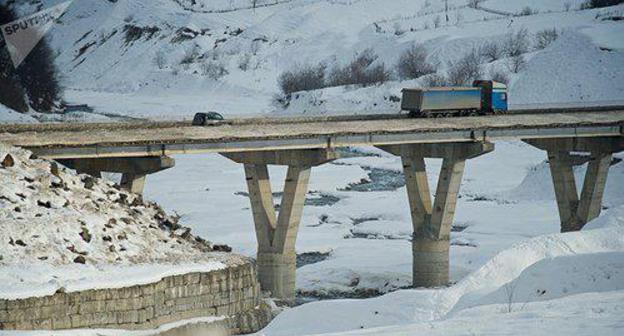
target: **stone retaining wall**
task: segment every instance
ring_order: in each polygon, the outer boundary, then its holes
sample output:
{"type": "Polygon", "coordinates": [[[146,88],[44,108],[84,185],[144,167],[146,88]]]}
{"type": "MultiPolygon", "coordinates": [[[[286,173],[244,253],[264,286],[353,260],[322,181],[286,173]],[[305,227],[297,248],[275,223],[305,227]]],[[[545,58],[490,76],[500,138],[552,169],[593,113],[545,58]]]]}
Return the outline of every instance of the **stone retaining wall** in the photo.
{"type": "Polygon", "coordinates": [[[60,292],[50,296],[13,300],[0,300],[0,330],[22,330],[45,329],[50,330],[84,328],[146,329],[154,328],[164,324],[191,318],[210,316],[228,316],[226,323],[233,332],[253,332],[270,322],[271,315],[260,301],[260,289],[256,276],[255,264],[249,262],[244,264],[206,273],[196,273],[167,277],[156,283],[113,289],[100,289],[68,293],[60,292]]]}

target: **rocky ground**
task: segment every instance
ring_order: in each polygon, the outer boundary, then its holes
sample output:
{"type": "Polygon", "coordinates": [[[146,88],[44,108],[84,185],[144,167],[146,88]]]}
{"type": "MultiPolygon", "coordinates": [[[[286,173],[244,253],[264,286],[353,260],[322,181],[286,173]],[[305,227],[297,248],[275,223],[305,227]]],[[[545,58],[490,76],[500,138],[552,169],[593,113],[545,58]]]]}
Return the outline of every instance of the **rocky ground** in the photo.
{"type": "Polygon", "coordinates": [[[157,203],[144,201],[140,195],[128,193],[112,182],[75,172],[48,160],[38,159],[29,151],[0,144],[0,267],[3,283],[0,293],[6,297],[23,296],[64,286],[64,281],[80,282],[79,288],[88,287],[91,280],[96,288],[120,280],[115,277],[127,277],[126,281],[132,282],[132,273],[146,275],[153,271],[152,277],[162,273],[208,270],[242,262],[245,258],[217,251],[223,250],[223,246],[214,246],[206,240],[191,234],[191,229],[178,224],[179,217],[167,214],[157,203]]]}

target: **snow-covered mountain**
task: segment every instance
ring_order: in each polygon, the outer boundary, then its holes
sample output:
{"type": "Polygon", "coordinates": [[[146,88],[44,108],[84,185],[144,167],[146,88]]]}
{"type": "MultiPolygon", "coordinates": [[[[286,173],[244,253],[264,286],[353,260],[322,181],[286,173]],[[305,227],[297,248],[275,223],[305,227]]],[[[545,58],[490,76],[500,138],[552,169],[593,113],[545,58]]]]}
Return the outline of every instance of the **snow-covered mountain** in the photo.
{"type": "MultiPolygon", "coordinates": [[[[624,101],[624,45],[621,40],[624,25],[616,19],[624,13],[624,5],[580,11],[581,0],[524,1],[485,0],[472,9],[466,0],[448,0],[449,10],[445,10],[445,1],[421,0],[258,0],[256,8],[252,8],[252,1],[164,0],[97,0],[91,1],[75,1],[49,34],[69,101],[90,104],[99,112],[158,118],[186,118],[195,111],[217,110],[228,115],[245,115],[284,111],[272,102],[279,91],[277,80],[281,73],[305,65],[326,64],[329,69],[352,59],[354,55],[366,49],[372,49],[392,75],[389,83],[372,87],[337,87],[299,94],[292,97],[287,113],[363,113],[369,111],[399,111],[396,99],[402,87],[424,84],[421,80],[398,81],[396,64],[402,52],[418,42],[428,50],[428,62],[439,66],[439,73],[444,73],[450,62],[462,57],[466,52],[492,42],[502,42],[508,34],[527,29],[530,45],[524,56],[528,63],[516,74],[509,71],[509,60],[504,56],[492,62],[483,59],[482,69],[484,78],[495,72],[505,72],[511,81],[511,104],[584,104],[624,101]],[[559,39],[544,49],[534,48],[537,32],[553,28],[557,30],[559,39]]],[[[62,0],[35,0],[23,5],[19,12],[27,13],[56,4],[62,0]]]]}

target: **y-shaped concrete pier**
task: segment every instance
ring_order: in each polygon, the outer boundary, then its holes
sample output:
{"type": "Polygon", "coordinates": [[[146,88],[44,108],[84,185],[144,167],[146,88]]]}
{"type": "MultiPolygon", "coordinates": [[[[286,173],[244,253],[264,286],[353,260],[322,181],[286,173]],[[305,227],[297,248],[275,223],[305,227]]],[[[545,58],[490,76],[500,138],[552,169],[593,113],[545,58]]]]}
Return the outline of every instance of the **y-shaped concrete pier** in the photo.
{"type": "Polygon", "coordinates": [[[599,216],[602,208],[602,201],[609,169],[613,154],[624,150],[624,137],[597,137],[595,138],[561,138],[524,140],[528,143],[547,152],[561,221],[561,232],[580,231],[585,224],[599,216]],[[577,189],[573,167],[588,163],[580,198],[577,189]]]}
{"type": "Polygon", "coordinates": [[[449,263],[450,233],[454,216],[458,193],[463,175],[466,160],[491,152],[494,148],[493,143],[483,142],[472,143],[422,144],[415,144],[379,146],[384,150],[402,158],[404,172],[406,180],[413,227],[412,247],[413,251],[413,287],[433,287],[446,285],[449,281],[449,263]],[[425,158],[442,158],[443,161],[434,201],[432,204],[425,163],[425,158]]]}
{"type": "Polygon", "coordinates": [[[238,163],[244,164],[245,172],[252,209],[258,246],[257,259],[257,272],[262,289],[271,292],[273,297],[289,302],[295,301],[296,257],[295,244],[307,192],[311,168],[333,160],[339,157],[334,151],[322,150],[285,150],[283,151],[268,151],[237,153],[227,153],[221,154],[238,163]],[[276,215],[268,170],[268,165],[282,165],[289,166],[278,216],[276,215]]]}
{"type": "MultiPolygon", "coordinates": [[[[258,243],[258,275],[262,288],[271,292],[274,297],[291,302],[295,295],[295,277],[296,261],[295,242],[307,191],[311,167],[339,158],[334,151],[321,149],[303,150],[264,151],[221,154],[236,162],[244,164],[258,243]],[[276,216],[267,165],[287,165],[288,169],[279,215],[276,216]]],[[[446,285],[449,281],[449,264],[450,234],[466,160],[494,151],[494,145],[486,141],[471,142],[387,145],[378,147],[401,157],[406,181],[413,227],[413,287],[434,287],[446,285]],[[443,160],[434,200],[431,196],[424,158],[438,158],[443,160]]],[[[562,224],[562,231],[579,230],[586,223],[599,215],[606,177],[613,153],[624,150],[624,142],[621,137],[603,137],[599,138],[569,138],[526,140],[530,144],[548,150],[562,224]],[[577,194],[572,167],[589,161],[588,170],[580,200],[577,194]],[[579,156],[576,152],[588,152],[590,156],[579,156]]]]}

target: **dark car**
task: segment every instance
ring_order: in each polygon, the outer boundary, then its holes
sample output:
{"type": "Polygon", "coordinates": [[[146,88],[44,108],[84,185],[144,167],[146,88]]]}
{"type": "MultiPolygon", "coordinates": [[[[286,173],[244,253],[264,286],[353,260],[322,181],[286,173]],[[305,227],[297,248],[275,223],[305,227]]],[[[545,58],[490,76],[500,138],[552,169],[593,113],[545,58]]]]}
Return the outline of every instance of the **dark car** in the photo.
{"type": "Polygon", "coordinates": [[[224,117],[219,113],[215,112],[206,112],[202,113],[196,113],[193,120],[192,125],[199,126],[203,126],[209,124],[210,121],[223,121],[224,117]]]}
{"type": "Polygon", "coordinates": [[[61,106],[62,111],[66,113],[79,112],[85,112],[90,113],[94,112],[94,109],[90,106],[86,104],[71,104],[63,103],[61,106]]]}

